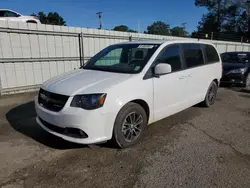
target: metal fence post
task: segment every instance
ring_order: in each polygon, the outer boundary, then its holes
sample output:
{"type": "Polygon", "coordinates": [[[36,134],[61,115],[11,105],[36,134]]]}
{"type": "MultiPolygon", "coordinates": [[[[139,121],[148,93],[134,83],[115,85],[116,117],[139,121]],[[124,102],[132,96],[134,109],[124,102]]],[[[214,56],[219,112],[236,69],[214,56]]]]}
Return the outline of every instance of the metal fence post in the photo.
{"type": "Polygon", "coordinates": [[[211,40],[213,40],[213,35],[214,33],[212,31],[211,36],[211,40]]]}
{"type": "Polygon", "coordinates": [[[82,67],[84,64],[84,56],[85,58],[84,53],[84,39],[82,31],[81,33],[81,46],[82,54],[81,52],[82,58],[82,67]]]}
{"type": "Polygon", "coordinates": [[[84,64],[84,52],[83,39],[83,35],[82,31],[79,35],[78,33],[79,41],[79,50],[80,62],[80,66],[81,68],[84,64]]]}
{"type": "Polygon", "coordinates": [[[241,38],[241,43],[243,43],[243,35],[241,38]]]}
{"type": "Polygon", "coordinates": [[[2,96],[3,92],[2,94],[2,89],[1,76],[0,77],[0,96],[2,96]]]}
{"type": "Polygon", "coordinates": [[[82,65],[82,56],[81,43],[81,33],[79,33],[78,36],[79,50],[80,66],[81,68],[82,65]]]}

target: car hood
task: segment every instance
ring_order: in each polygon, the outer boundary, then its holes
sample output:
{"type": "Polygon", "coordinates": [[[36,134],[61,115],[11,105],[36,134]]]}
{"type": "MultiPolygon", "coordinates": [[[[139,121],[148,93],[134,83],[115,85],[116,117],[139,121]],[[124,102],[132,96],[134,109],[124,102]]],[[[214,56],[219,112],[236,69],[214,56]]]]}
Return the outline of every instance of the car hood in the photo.
{"type": "Polygon", "coordinates": [[[230,70],[243,68],[248,67],[248,64],[246,63],[223,63],[223,69],[226,70],[230,70]]]}
{"type": "Polygon", "coordinates": [[[126,80],[130,77],[131,77],[131,74],[114,73],[110,72],[98,71],[90,70],[78,69],[80,70],[75,70],[55,77],[45,82],[42,86],[42,88],[50,92],[64,95],[71,96],[78,94],[81,94],[95,92],[104,92],[109,88],[126,80]]]}
{"type": "Polygon", "coordinates": [[[21,15],[20,18],[33,19],[35,19],[35,17],[31,16],[27,16],[21,15]]]}
{"type": "Polygon", "coordinates": [[[39,22],[41,21],[37,18],[32,16],[25,16],[21,15],[20,17],[17,17],[23,19],[28,19],[35,20],[39,22]]]}

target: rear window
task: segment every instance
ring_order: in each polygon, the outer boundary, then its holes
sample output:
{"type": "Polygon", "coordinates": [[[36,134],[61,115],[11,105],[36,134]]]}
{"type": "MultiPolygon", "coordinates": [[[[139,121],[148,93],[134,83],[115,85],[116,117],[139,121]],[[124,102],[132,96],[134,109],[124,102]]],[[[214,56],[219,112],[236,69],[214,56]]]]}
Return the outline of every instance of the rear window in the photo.
{"type": "Polygon", "coordinates": [[[188,68],[190,68],[202,65],[204,65],[203,53],[202,52],[201,45],[199,44],[182,44],[183,47],[184,57],[187,69],[188,68]]]}
{"type": "Polygon", "coordinates": [[[206,60],[206,63],[212,63],[219,62],[219,57],[217,52],[213,46],[209,45],[204,44],[206,45],[204,45],[204,50],[207,62],[206,60]]]}

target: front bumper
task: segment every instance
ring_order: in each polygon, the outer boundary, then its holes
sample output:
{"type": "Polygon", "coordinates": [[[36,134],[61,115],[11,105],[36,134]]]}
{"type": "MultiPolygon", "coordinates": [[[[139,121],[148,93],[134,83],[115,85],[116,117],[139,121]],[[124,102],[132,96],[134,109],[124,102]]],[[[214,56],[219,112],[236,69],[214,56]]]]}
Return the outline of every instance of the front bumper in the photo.
{"type": "Polygon", "coordinates": [[[36,96],[35,101],[35,107],[37,114],[37,119],[36,117],[37,122],[42,128],[48,132],[65,140],[76,143],[84,144],[88,144],[99,143],[105,141],[110,140],[112,136],[114,122],[116,117],[115,113],[108,113],[102,114],[97,110],[85,110],[78,108],[70,107],[71,97],[60,112],[56,112],[50,111],[40,106],[40,105],[36,96]],[[68,129],[66,128],[71,128],[83,131],[87,135],[81,138],[68,135],[56,130],[64,129],[68,129]],[[51,124],[59,129],[53,129],[44,123],[51,124]]]}
{"type": "Polygon", "coordinates": [[[229,84],[244,85],[245,83],[245,78],[244,74],[226,74],[224,75],[223,75],[220,81],[223,84],[229,84]]]}

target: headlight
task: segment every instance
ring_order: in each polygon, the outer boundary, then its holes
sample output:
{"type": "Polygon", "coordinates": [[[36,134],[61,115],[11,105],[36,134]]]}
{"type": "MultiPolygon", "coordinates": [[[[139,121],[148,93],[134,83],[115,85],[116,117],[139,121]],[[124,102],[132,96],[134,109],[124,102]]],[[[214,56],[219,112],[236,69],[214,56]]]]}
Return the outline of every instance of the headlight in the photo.
{"type": "Polygon", "coordinates": [[[228,72],[228,74],[234,73],[232,74],[243,73],[241,74],[246,73],[244,72],[248,69],[245,68],[241,68],[239,69],[235,69],[228,72]]]}
{"type": "Polygon", "coordinates": [[[76,107],[81,108],[88,110],[91,110],[99,108],[103,106],[106,98],[106,94],[101,93],[99,94],[90,94],[78,95],[74,96],[73,100],[72,101],[70,106],[72,107],[76,107]]]}

